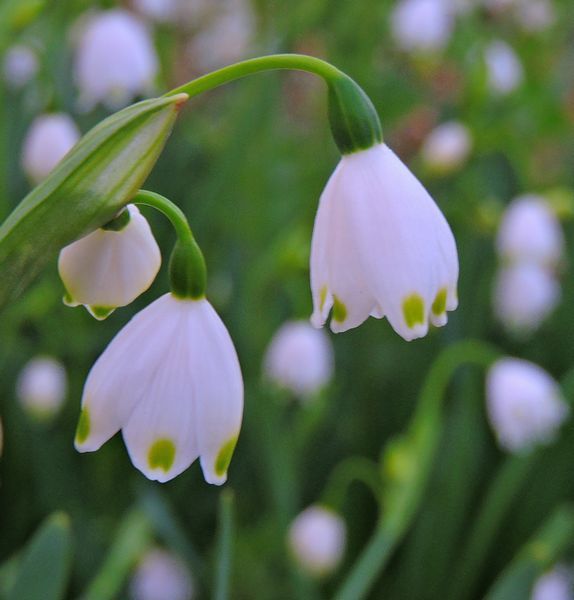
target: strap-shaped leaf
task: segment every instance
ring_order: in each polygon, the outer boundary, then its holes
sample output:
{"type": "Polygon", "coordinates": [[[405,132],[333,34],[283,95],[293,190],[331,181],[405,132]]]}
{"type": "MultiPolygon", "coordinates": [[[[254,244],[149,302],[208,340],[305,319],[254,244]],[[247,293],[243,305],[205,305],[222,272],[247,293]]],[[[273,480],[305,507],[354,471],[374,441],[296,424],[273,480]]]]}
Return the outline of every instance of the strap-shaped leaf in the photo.
{"type": "Polygon", "coordinates": [[[55,513],[44,522],[25,549],[15,582],[8,595],[8,600],[61,600],[64,596],[70,573],[72,553],[72,543],[69,519],[64,513],[55,513]]]}
{"type": "Polygon", "coordinates": [[[44,182],[31,191],[9,216],[0,228],[0,309],[21,293],[40,270],[61,248],[107,222],[123,207],[142,185],[155,163],[170,133],[180,105],[188,98],[185,94],[176,96],[147,100],[131,106],[107,118],[85,135],[44,182]]]}

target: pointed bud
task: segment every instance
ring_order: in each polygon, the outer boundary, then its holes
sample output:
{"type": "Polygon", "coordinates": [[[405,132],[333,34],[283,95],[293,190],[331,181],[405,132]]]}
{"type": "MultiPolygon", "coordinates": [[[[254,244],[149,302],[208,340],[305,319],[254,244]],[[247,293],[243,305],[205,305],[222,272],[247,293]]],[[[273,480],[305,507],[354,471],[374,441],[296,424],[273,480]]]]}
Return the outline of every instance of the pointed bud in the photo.
{"type": "Polygon", "coordinates": [[[20,294],[45,264],[63,247],[110,221],[139,189],[153,167],[170,133],[180,105],[188,99],[186,94],[172,96],[144,101],[126,108],[106,119],[85,135],[44,182],[32,191],[9,216],[0,228],[0,277],[3,283],[0,289],[0,308],[20,294]]]}

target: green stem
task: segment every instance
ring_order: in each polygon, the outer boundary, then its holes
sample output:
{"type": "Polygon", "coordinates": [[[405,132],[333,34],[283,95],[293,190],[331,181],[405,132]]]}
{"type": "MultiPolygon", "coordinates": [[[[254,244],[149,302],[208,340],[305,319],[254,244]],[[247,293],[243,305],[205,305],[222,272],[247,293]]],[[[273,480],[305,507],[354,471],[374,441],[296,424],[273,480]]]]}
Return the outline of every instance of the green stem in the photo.
{"type": "Polygon", "coordinates": [[[141,190],[132,198],[131,203],[149,206],[161,212],[169,219],[175,230],[178,238],[170,259],[170,268],[171,290],[174,295],[180,298],[202,299],[205,295],[206,281],[206,268],[203,255],[193,235],[186,217],[182,210],[175,204],[160,194],[145,190],[141,190]]]}
{"type": "Polygon", "coordinates": [[[219,524],[217,558],[216,576],[214,600],[229,600],[230,596],[230,585],[232,562],[233,522],[233,511],[234,495],[232,490],[228,489],[223,491],[220,496],[219,517],[219,524]]]}
{"type": "Polygon", "coordinates": [[[419,396],[416,410],[407,433],[388,444],[383,460],[387,480],[383,492],[384,513],[372,538],[352,569],[336,596],[336,600],[357,600],[364,598],[384,568],[397,545],[401,541],[418,510],[433,466],[442,431],[441,409],[443,399],[453,374],[461,365],[470,364],[488,368],[499,356],[498,351],[487,344],[478,341],[466,340],[452,345],[443,351],[431,367],[419,396]]]}
{"type": "Polygon", "coordinates": [[[191,97],[195,96],[235,80],[240,79],[249,75],[272,70],[298,70],[318,75],[328,82],[334,80],[347,77],[344,73],[326,61],[310,56],[295,54],[277,54],[249,59],[220,69],[200,77],[169,92],[164,96],[170,96],[182,93],[186,93],[191,97]]]}
{"type": "Polygon", "coordinates": [[[357,456],[348,458],[339,463],[331,473],[323,496],[323,504],[340,509],[345,495],[350,485],[355,482],[361,482],[371,491],[377,502],[380,500],[381,492],[381,485],[378,465],[373,461],[364,457],[357,456]]]}

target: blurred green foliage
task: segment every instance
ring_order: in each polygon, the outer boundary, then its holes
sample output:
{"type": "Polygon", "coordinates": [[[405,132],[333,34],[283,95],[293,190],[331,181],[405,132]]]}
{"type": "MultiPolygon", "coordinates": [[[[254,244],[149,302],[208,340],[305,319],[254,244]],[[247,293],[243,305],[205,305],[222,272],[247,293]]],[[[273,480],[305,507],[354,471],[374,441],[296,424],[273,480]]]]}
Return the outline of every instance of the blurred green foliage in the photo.
{"type": "MultiPolygon", "coordinates": [[[[448,48],[438,56],[410,57],[398,51],[389,31],[390,1],[256,0],[257,38],[252,54],[297,51],[314,53],[340,67],[363,86],[380,113],[385,139],[421,178],[446,215],[457,239],[461,264],[459,307],[446,326],[411,344],[400,339],[385,321],[371,321],[334,339],[337,378],[316,407],[291,405],[260,381],[263,351],[277,327],[289,318],[307,318],[311,310],[308,265],[310,238],[318,197],[339,157],[327,127],[324,90],[309,75],[263,74],[195,99],[184,111],[166,149],[146,185],[177,202],[186,213],[207,260],[209,295],[236,343],[246,383],[245,422],[226,484],[236,492],[232,599],[273,599],[331,597],[372,533],[377,517],[377,502],[366,488],[352,485],[339,508],[347,521],[349,537],[345,561],[335,576],[320,586],[304,579],[290,563],[284,537],[287,524],[302,509],[320,498],[335,466],[352,455],[378,460],[386,441],[406,428],[427,371],[444,347],[468,337],[491,341],[503,352],[533,360],[559,379],[572,367],[574,352],[574,289],[568,267],[563,271],[563,303],[532,339],[520,341],[507,337],[493,318],[490,300],[495,262],[493,239],[499,213],[512,197],[522,192],[566,190],[567,199],[574,185],[574,47],[572,43],[573,3],[569,0],[556,1],[557,24],[545,32],[525,33],[504,15],[495,17],[480,7],[459,18],[448,48]],[[453,117],[471,128],[475,148],[464,169],[445,178],[427,173],[417,153],[421,141],[434,124],[453,117]],[[509,40],[525,65],[525,81],[519,90],[505,97],[492,97],[487,88],[481,50],[494,37],[509,40]]],[[[168,484],[150,483],[132,467],[118,435],[95,454],[77,455],[72,444],[83,383],[93,362],[128,318],[168,289],[166,268],[145,295],[99,324],[82,309],[70,309],[61,304],[62,291],[54,262],[24,297],[4,311],[0,320],[0,411],[6,439],[0,465],[0,560],[9,560],[28,541],[48,514],[62,510],[70,516],[75,544],[69,597],[79,597],[98,573],[121,533],[130,510],[143,511],[149,530],[138,549],[142,552],[153,537],[180,554],[189,564],[202,597],[211,597],[216,570],[216,518],[220,489],[205,484],[197,464],[168,484]],[[50,354],[64,361],[70,377],[69,398],[62,413],[50,424],[31,423],[16,401],[15,378],[26,361],[38,354],[50,354]]],[[[504,461],[484,418],[483,372],[463,370],[456,376],[448,393],[445,431],[423,505],[406,538],[374,586],[371,598],[431,600],[448,597],[461,549],[493,476],[504,461]]],[[[17,3],[2,0],[0,16],[0,52],[16,42],[32,42],[41,49],[41,69],[36,81],[19,93],[5,89],[0,96],[0,217],[4,218],[30,189],[18,164],[23,136],[34,115],[47,109],[71,112],[84,132],[107,114],[102,108],[87,114],[76,114],[70,29],[77,17],[99,3],[75,0],[17,3]]],[[[490,548],[473,597],[481,597],[558,505],[574,497],[574,424],[568,424],[556,444],[538,453],[490,548]]],[[[181,34],[161,25],[155,32],[163,67],[158,93],[184,82],[172,66],[181,61],[181,34]]],[[[146,210],[166,259],[174,234],[161,217],[146,210]]],[[[138,556],[133,556],[121,573],[120,588],[138,556]]],[[[571,221],[565,221],[568,247],[572,248],[571,221]]]]}

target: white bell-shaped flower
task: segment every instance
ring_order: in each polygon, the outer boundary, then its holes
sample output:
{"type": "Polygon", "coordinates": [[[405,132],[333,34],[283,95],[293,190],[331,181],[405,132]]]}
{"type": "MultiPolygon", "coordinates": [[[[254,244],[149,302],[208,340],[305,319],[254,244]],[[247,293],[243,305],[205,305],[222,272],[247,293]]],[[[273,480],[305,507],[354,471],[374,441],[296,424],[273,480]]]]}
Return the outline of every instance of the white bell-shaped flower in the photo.
{"type": "Polygon", "coordinates": [[[486,384],[488,417],[501,446],[511,452],[527,451],[536,445],[552,442],[559,427],[568,416],[569,408],[562,396],[559,386],[551,376],[539,366],[525,360],[510,358],[504,358],[497,361],[489,370],[486,384]]]}
{"type": "Polygon", "coordinates": [[[489,86],[493,93],[501,96],[508,94],[513,91],[522,83],[524,76],[523,66],[519,58],[514,50],[508,43],[501,40],[494,40],[486,47],[485,54],[485,59],[489,86]]]}
{"type": "Polygon", "coordinates": [[[331,330],[341,332],[359,325],[370,315],[379,318],[385,316],[398,334],[408,341],[426,335],[429,319],[436,327],[447,323],[447,312],[457,307],[458,258],[454,238],[446,220],[428,193],[398,157],[383,143],[367,149],[343,156],[321,197],[314,227],[311,252],[311,282],[314,310],[311,320],[314,326],[322,327],[332,307],[331,330]]]}
{"type": "Polygon", "coordinates": [[[510,203],[503,216],[497,236],[497,251],[502,260],[509,262],[527,262],[553,269],[559,264],[562,259],[564,251],[564,236],[559,222],[546,201],[540,196],[531,194],[518,197],[510,203]]]}
{"type": "Polygon", "coordinates": [[[79,451],[95,451],[120,429],[133,464],[149,479],[166,482],[187,469],[199,456],[206,482],[220,485],[226,481],[227,471],[240,430],[243,406],[243,382],[237,355],[227,330],[208,301],[179,299],[168,292],[135,316],[116,336],[92,368],[84,388],[81,413],[75,443],[79,451]]]}
{"type": "Polygon", "coordinates": [[[423,143],[421,150],[422,159],[427,166],[434,171],[441,173],[448,173],[453,171],[460,167],[465,162],[468,157],[472,147],[472,138],[469,129],[462,123],[455,121],[450,121],[442,124],[432,130],[423,143]]]}
{"type": "Polygon", "coordinates": [[[441,50],[448,42],[454,26],[453,14],[446,0],[399,0],[390,16],[392,34],[398,45],[405,51],[413,51],[424,52],[441,50]]]}
{"type": "Polygon", "coordinates": [[[38,70],[38,58],[35,52],[29,47],[22,45],[16,45],[9,48],[5,53],[3,66],[4,78],[9,87],[13,89],[19,89],[26,85],[36,74],[38,70]]]}
{"type": "Polygon", "coordinates": [[[60,276],[66,288],[67,294],[65,300],[68,305],[75,306],[82,304],[87,307],[93,316],[99,319],[107,317],[115,308],[129,304],[149,287],[155,278],[161,265],[161,253],[147,221],[134,205],[128,205],[127,209],[129,217],[127,224],[121,230],[99,229],[65,247],[60,253],[58,265],[60,276]]]}
{"type": "Polygon", "coordinates": [[[573,575],[565,565],[559,565],[539,578],[536,582],[532,591],[531,600],[574,600],[573,575]]]}
{"type": "Polygon", "coordinates": [[[194,586],[189,571],[180,559],[172,553],[159,548],[155,548],[146,552],[141,561],[138,565],[130,584],[130,600],[191,600],[194,595],[194,586]]]}
{"type": "Polygon", "coordinates": [[[295,394],[302,397],[309,396],[317,392],[327,384],[333,375],[333,351],[331,343],[328,337],[324,332],[311,327],[308,322],[299,321],[285,323],[276,333],[270,343],[265,355],[264,368],[267,377],[280,386],[290,390],[295,394]]]}
{"type": "Polygon", "coordinates": [[[519,23],[526,32],[538,32],[543,31],[551,27],[556,21],[556,10],[552,0],[522,0],[516,3],[515,8],[516,17],[519,23]]]}
{"type": "Polygon", "coordinates": [[[74,71],[76,82],[80,90],[80,105],[88,109],[101,102],[111,109],[117,109],[127,104],[136,96],[149,93],[152,89],[158,68],[158,61],[151,37],[145,25],[134,15],[124,10],[116,9],[103,12],[89,17],[80,34],[75,58],[74,71]]]}
{"type": "Polygon", "coordinates": [[[527,334],[536,330],[554,309],[560,300],[561,294],[560,286],[553,274],[546,269],[535,264],[525,263],[518,263],[501,268],[497,275],[494,289],[493,300],[495,314],[506,329],[517,334],[527,334]]]}
{"type": "Polygon", "coordinates": [[[24,171],[33,183],[37,184],[44,180],[80,138],[80,133],[73,120],[65,113],[53,113],[39,116],[32,123],[24,139],[21,162],[24,171]]]}
{"type": "Polygon", "coordinates": [[[340,562],[344,553],[346,542],[346,529],[344,521],[337,513],[326,507],[318,505],[312,505],[299,514],[290,526],[288,534],[288,544],[291,552],[301,569],[315,577],[323,577],[333,572],[340,562]]]}
{"type": "Polygon", "coordinates": [[[27,363],[19,374],[16,386],[16,395],[25,411],[33,417],[40,419],[50,419],[59,411],[65,399],[67,392],[67,376],[65,368],[58,360],[47,356],[34,358],[27,363]]]}

